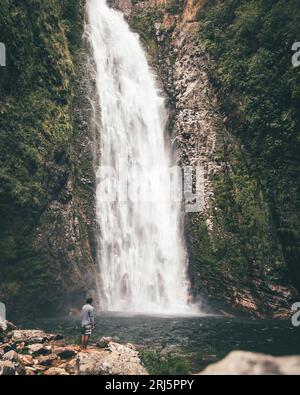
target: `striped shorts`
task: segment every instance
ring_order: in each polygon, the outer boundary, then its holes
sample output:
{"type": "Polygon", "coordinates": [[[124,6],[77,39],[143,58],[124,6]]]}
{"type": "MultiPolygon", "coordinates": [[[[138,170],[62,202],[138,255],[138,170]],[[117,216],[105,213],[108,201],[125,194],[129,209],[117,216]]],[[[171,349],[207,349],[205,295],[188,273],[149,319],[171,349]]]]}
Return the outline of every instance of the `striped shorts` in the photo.
{"type": "Polygon", "coordinates": [[[82,329],[82,335],[90,336],[92,333],[92,325],[85,325],[87,326],[83,326],[82,329]]]}

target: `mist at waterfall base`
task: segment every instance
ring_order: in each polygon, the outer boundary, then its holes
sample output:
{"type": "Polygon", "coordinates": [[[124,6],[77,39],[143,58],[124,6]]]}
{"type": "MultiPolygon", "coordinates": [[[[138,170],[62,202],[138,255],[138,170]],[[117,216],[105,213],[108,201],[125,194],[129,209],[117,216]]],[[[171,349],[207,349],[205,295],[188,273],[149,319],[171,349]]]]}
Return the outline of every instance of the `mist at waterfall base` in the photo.
{"type": "MultiPolygon", "coordinates": [[[[95,94],[90,99],[93,109],[92,125],[95,136],[95,148],[94,157],[97,187],[96,196],[96,212],[98,229],[97,238],[97,259],[99,267],[98,290],[100,308],[104,311],[113,311],[156,314],[199,314],[199,307],[190,301],[187,273],[188,262],[182,231],[182,202],[169,199],[170,195],[169,182],[170,174],[168,170],[172,165],[172,156],[165,138],[165,124],[167,118],[163,99],[157,89],[154,76],[149,67],[137,34],[131,32],[122,14],[108,6],[105,0],[87,0],[87,20],[85,34],[90,47],[91,57],[88,63],[93,64],[93,76],[95,84],[95,94]],[[121,192],[118,186],[124,184],[131,190],[141,188],[146,199],[132,199],[121,192]],[[107,169],[113,169],[113,181],[107,177],[107,169]],[[154,177],[152,172],[153,168],[160,169],[154,177]],[[137,185],[132,185],[134,179],[137,185]]],[[[173,182],[180,184],[179,177],[174,177],[173,182]]]]}

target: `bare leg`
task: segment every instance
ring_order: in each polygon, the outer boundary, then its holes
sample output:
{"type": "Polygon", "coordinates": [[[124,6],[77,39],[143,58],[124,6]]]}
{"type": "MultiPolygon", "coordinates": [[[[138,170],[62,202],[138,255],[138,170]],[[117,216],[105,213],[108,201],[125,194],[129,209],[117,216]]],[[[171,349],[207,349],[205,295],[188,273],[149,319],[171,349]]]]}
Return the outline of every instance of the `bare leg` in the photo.
{"type": "Polygon", "coordinates": [[[85,349],[87,349],[89,338],[91,336],[88,335],[86,336],[85,337],[85,349]]]}
{"type": "Polygon", "coordinates": [[[89,339],[89,335],[83,335],[82,338],[82,347],[83,349],[87,349],[87,347],[89,339]]]}

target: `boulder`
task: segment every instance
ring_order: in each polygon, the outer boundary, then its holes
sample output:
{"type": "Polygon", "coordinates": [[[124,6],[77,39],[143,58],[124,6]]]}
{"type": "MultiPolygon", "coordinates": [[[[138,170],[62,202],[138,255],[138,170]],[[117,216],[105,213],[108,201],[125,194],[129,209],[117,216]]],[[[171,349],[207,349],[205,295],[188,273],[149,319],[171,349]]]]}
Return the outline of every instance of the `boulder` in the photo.
{"type": "Polygon", "coordinates": [[[32,344],[27,347],[29,351],[29,355],[30,354],[34,357],[41,355],[47,355],[51,353],[51,348],[47,347],[40,343],[36,343],[38,344],[32,344]]]}
{"type": "Polygon", "coordinates": [[[7,325],[6,320],[1,320],[0,318],[0,333],[3,332],[5,332],[7,329],[7,325]]]}
{"type": "Polygon", "coordinates": [[[3,355],[2,360],[5,360],[13,362],[17,362],[19,360],[19,356],[18,353],[13,350],[11,350],[9,351],[3,355]]]}
{"type": "Polygon", "coordinates": [[[49,369],[44,372],[44,375],[69,375],[69,373],[65,372],[67,371],[61,368],[55,367],[53,367],[49,369]]]}
{"type": "Polygon", "coordinates": [[[48,335],[47,336],[47,340],[52,341],[56,341],[63,340],[64,338],[64,336],[60,334],[50,334],[48,335]]]}
{"type": "Polygon", "coordinates": [[[54,362],[58,359],[58,356],[56,354],[52,353],[51,354],[43,356],[41,356],[37,358],[38,362],[39,365],[46,366],[52,366],[54,362]]]}
{"type": "Polygon", "coordinates": [[[118,342],[120,339],[117,337],[108,337],[102,336],[96,344],[96,346],[100,348],[104,348],[108,347],[109,343],[112,342],[118,342]]]}
{"type": "Polygon", "coordinates": [[[97,347],[101,348],[105,348],[107,347],[109,343],[113,341],[112,337],[104,337],[104,336],[100,338],[96,345],[97,347]]]}
{"type": "Polygon", "coordinates": [[[0,347],[0,358],[6,353],[11,350],[12,350],[12,348],[10,344],[6,343],[4,345],[3,343],[0,347]]]}
{"type": "Polygon", "coordinates": [[[91,351],[87,352],[89,353],[80,353],[79,356],[80,360],[79,361],[79,365],[78,374],[81,375],[112,375],[113,373],[112,366],[104,361],[106,360],[102,354],[101,356],[101,352],[91,351]]]}
{"type": "Polygon", "coordinates": [[[30,355],[25,355],[19,354],[19,360],[22,365],[26,367],[31,366],[34,364],[33,357],[30,355]]]}
{"type": "Polygon", "coordinates": [[[14,363],[10,361],[6,360],[7,361],[0,361],[0,375],[16,375],[16,368],[14,363]]]}
{"type": "Polygon", "coordinates": [[[12,331],[12,330],[16,329],[16,326],[11,322],[7,320],[6,321],[7,329],[8,331],[12,331]]]}
{"type": "Polygon", "coordinates": [[[0,319],[0,334],[1,332],[10,331],[16,328],[16,326],[12,323],[11,322],[6,320],[0,319]]]}
{"type": "Polygon", "coordinates": [[[300,356],[275,357],[268,355],[257,353],[238,351],[233,351],[222,360],[216,363],[209,365],[205,370],[200,373],[202,375],[300,375],[300,356]]]}
{"type": "Polygon", "coordinates": [[[76,357],[77,358],[74,358],[61,364],[59,367],[64,369],[70,374],[74,375],[78,374],[79,370],[80,363],[80,359],[76,357]]]}
{"type": "Polygon", "coordinates": [[[36,364],[35,364],[33,368],[36,373],[43,372],[47,369],[47,367],[42,365],[36,364]]]}
{"type": "Polygon", "coordinates": [[[96,349],[90,349],[86,352],[82,352],[78,354],[79,362],[79,368],[78,375],[142,375],[148,374],[146,370],[142,365],[138,355],[138,352],[127,345],[126,346],[116,343],[110,342],[108,346],[109,350],[107,351],[96,349]]]}
{"type": "Polygon", "coordinates": [[[36,374],[36,372],[34,368],[30,367],[25,367],[25,375],[27,376],[31,375],[35,376],[36,374]]]}
{"type": "Polygon", "coordinates": [[[17,343],[15,347],[18,352],[19,352],[25,348],[26,346],[25,342],[20,342],[22,343],[17,343]]]}
{"type": "Polygon", "coordinates": [[[122,354],[126,354],[126,353],[132,356],[134,355],[134,356],[138,354],[138,353],[136,350],[135,346],[130,343],[128,343],[125,345],[113,342],[110,342],[108,345],[108,349],[109,351],[118,353],[122,354]]]}
{"type": "Polygon", "coordinates": [[[40,330],[14,330],[10,332],[9,331],[8,336],[11,342],[15,343],[19,343],[23,342],[27,344],[42,343],[46,338],[47,340],[47,336],[45,332],[40,330]]]}
{"type": "Polygon", "coordinates": [[[53,348],[53,352],[59,356],[63,360],[71,358],[75,356],[77,352],[77,350],[73,349],[75,348],[71,346],[67,346],[65,347],[55,347],[53,348]]]}

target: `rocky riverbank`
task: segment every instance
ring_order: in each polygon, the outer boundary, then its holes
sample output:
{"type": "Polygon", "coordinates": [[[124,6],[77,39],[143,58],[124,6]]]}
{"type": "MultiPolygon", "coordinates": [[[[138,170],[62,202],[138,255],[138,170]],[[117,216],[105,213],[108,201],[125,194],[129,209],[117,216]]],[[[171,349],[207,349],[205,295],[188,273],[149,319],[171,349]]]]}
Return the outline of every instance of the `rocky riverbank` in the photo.
{"type": "MultiPolygon", "coordinates": [[[[142,362],[138,351],[133,345],[128,343],[124,345],[119,343],[117,338],[101,337],[97,342],[92,344],[86,351],[82,351],[79,345],[72,344],[59,334],[47,333],[41,330],[26,330],[12,329],[9,324],[8,331],[0,333],[0,375],[28,375],[32,376],[41,375],[49,376],[56,375],[145,375],[149,374],[142,362]]],[[[198,374],[203,375],[300,375],[300,356],[292,356],[276,357],[260,353],[240,351],[233,351],[220,361],[212,363],[198,374]]]]}
{"type": "Polygon", "coordinates": [[[13,330],[4,335],[0,344],[0,375],[147,375],[147,371],[143,366],[140,360],[138,352],[132,344],[123,345],[115,342],[110,338],[102,338],[95,344],[85,351],[81,350],[80,346],[72,344],[67,344],[62,335],[58,334],[50,334],[40,330],[13,330]]]}

